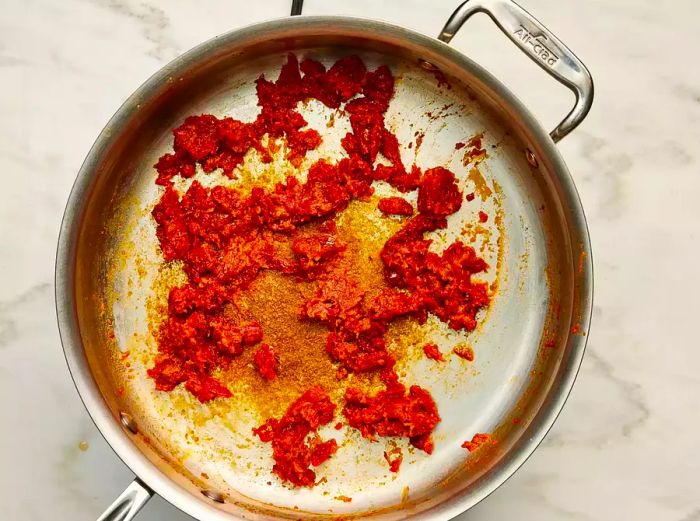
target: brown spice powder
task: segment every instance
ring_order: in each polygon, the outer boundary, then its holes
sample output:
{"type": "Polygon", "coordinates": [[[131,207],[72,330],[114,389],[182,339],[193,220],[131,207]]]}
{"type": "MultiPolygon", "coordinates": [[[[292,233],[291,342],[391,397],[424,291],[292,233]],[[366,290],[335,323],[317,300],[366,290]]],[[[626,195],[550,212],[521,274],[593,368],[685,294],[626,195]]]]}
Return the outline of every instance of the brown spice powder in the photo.
{"type": "MultiPolygon", "coordinates": [[[[367,391],[379,389],[381,385],[378,375],[373,373],[350,374],[346,378],[338,379],[338,365],[333,363],[325,351],[327,328],[323,325],[312,321],[300,319],[299,311],[303,303],[316,289],[318,281],[302,282],[273,271],[262,272],[251,286],[228,311],[232,319],[260,321],[264,332],[264,342],[272,345],[280,360],[279,373],[274,381],[265,381],[254,368],[252,359],[255,349],[246,349],[219,377],[233,392],[238,403],[251,406],[261,420],[282,415],[292,401],[313,385],[321,385],[336,403],[341,403],[346,388],[351,385],[367,391]]],[[[370,298],[386,288],[380,252],[386,240],[404,224],[401,220],[382,217],[376,211],[377,198],[373,197],[370,201],[354,201],[337,218],[337,239],[348,246],[337,262],[370,298]]],[[[411,347],[422,343],[424,335],[421,328],[408,319],[400,319],[391,324],[386,337],[390,352],[398,359],[402,358],[411,347]]],[[[314,224],[302,228],[301,233],[313,233],[318,225],[314,224]]]]}

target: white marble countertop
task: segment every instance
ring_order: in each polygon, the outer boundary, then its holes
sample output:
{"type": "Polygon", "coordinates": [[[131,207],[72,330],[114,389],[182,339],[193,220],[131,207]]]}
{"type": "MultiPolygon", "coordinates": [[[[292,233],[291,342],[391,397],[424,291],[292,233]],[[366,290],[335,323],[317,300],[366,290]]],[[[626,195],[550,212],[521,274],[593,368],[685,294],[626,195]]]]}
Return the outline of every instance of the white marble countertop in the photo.
{"type": "MultiPolygon", "coordinates": [[[[593,246],[596,282],[594,318],[586,356],[576,385],[562,415],[540,449],[512,479],[463,518],[473,520],[700,520],[698,433],[700,426],[700,355],[695,328],[700,275],[695,258],[700,252],[700,72],[696,62],[700,49],[700,5],[694,0],[675,0],[673,10],[644,0],[521,0],[524,5],[554,31],[588,64],[596,81],[596,102],[586,122],[559,145],[576,181],[588,217],[593,246]]],[[[187,0],[17,0],[4,2],[0,14],[0,264],[0,401],[3,419],[0,434],[0,518],[11,520],[93,520],[133,477],[95,430],[73,388],[60,347],[53,305],[53,266],[56,240],[63,208],[77,170],[97,134],[122,101],[151,73],[195,44],[236,27],[288,13],[290,1],[187,0]]],[[[530,63],[483,16],[469,23],[452,43],[500,76],[550,128],[571,104],[568,92],[530,63]]],[[[306,0],[305,13],[373,16],[435,35],[458,0],[410,0],[390,2],[378,0],[306,0]]],[[[191,519],[157,498],[142,511],[140,521],[191,519]]]]}

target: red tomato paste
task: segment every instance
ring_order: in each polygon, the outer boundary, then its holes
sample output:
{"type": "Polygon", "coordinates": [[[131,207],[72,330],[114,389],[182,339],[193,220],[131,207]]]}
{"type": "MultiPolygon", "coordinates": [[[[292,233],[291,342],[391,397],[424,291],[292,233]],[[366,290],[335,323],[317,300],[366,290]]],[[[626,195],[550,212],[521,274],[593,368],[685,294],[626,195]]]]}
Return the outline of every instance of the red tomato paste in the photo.
{"type": "Polygon", "coordinates": [[[272,380],[276,378],[279,364],[279,361],[272,347],[267,344],[262,344],[260,348],[256,352],[254,356],[254,363],[259,374],[266,380],[272,380]]]}
{"type": "MultiPolygon", "coordinates": [[[[167,315],[157,335],[159,352],[149,373],[159,390],[169,391],[181,384],[202,402],[232,395],[216,376],[247,348],[262,342],[265,334],[258,322],[236,320],[227,312],[264,269],[314,284],[314,289],[299,311],[301,320],[318,322],[328,329],[324,351],[338,366],[339,380],[350,372],[380,371],[385,388],[370,396],[353,387],[346,390],[343,412],[348,424],[367,437],[402,436],[429,454],[433,448],[431,434],[440,419],[435,403],[427,389],[400,384],[384,336],[391,322],[401,316],[424,322],[430,312],[455,330],[474,330],[477,312],[489,303],[487,285],[471,278],[488,267],[472,248],[457,240],[440,254],[430,251],[432,241],[424,234],[446,228],[446,218],[460,209],[463,197],[453,173],[441,166],[422,171],[414,165],[408,170],[401,160],[398,140],[385,124],[385,115],[394,91],[394,78],[386,65],[369,72],[357,56],[343,58],[329,68],[316,61],[289,56],[276,82],[261,76],[255,83],[261,113],[252,123],[209,115],[190,116],[174,132],[173,151],[161,157],[155,165],[164,192],[152,212],[164,260],[181,262],[188,282],[170,291],[167,315]],[[181,196],[172,185],[173,177],[194,177],[198,165],[206,174],[218,169],[233,179],[246,154],[253,150],[264,161],[271,161],[270,143],[282,138],[286,144],[286,158],[295,166],[323,140],[296,109],[298,103],[314,98],[332,109],[343,105],[352,127],[340,142],[348,156],[333,164],[322,159],[311,165],[304,183],[293,175],[270,189],[256,185],[248,195],[228,186],[205,187],[195,180],[181,196]],[[334,219],[354,199],[368,199],[373,193],[372,182],[382,180],[404,193],[418,189],[417,216],[411,204],[399,197],[384,198],[378,203],[382,213],[413,216],[383,247],[381,256],[387,288],[370,297],[337,263],[347,248],[336,236],[334,219]],[[313,233],[304,225],[317,224],[313,233]],[[381,154],[382,164],[374,163],[381,154]]],[[[335,407],[323,389],[314,386],[297,399],[280,420],[271,418],[255,431],[261,440],[272,444],[276,475],[298,486],[312,486],[316,480],[313,469],[337,450],[334,439],[322,443],[315,429],[333,420],[335,407]]],[[[279,372],[279,361],[272,347],[263,343],[255,353],[254,364],[263,379],[273,380],[279,372]]]]}
{"type": "Polygon", "coordinates": [[[379,200],[378,207],[381,212],[388,215],[396,215],[411,216],[414,212],[412,205],[404,199],[400,197],[386,197],[379,200]]]}
{"type": "Polygon", "coordinates": [[[474,452],[476,450],[482,445],[490,440],[490,436],[487,434],[478,433],[473,436],[472,441],[465,441],[461,446],[466,449],[470,452],[474,452]]]}
{"type": "Polygon", "coordinates": [[[444,358],[437,345],[433,343],[428,343],[424,345],[423,350],[426,356],[431,359],[437,361],[444,361],[444,358]]]}
{"type": "Polygon", "coordinates": [[[433,452],[433,445],[431,434],[440,419],[435,402],[429,392],[413,384],[406,393],[406,387],[398,381],[396,373],[392,370],[382,371],[382,379],[387,387],[373,396],[368,395],[357,389],[352,387],[346,391],[343,413],[349,425],[359,430],[365,438],[374,439],[376,435],[408,437],[411,444],[429,454],[433,452]]]}
{"type": "Polygon", "coordinates": [[[279,419],[271,418],[258,428],[254,429],[254,433],[264,442],[272,443],[274,463],[273,472],[282,479],[298,486],[313,486],[317,476],[310,466],[318,466],[327,460],[337,449],[337,444],[334,438],[323,442],[316,431],[319,427],[332,421],[335,410],[335,406],[322,388],[316,386],[309,389],[290,405],[283,417],[279,419]]]}

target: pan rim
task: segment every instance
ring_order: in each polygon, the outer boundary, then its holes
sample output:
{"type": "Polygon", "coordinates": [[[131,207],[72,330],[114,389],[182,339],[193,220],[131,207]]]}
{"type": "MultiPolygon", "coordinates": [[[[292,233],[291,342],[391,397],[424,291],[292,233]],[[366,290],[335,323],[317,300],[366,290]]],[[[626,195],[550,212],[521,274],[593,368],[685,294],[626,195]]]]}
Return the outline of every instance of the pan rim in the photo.
{"type": "MultiPolygon", "coordinates": [[[[577,285],[579,322],[584,332],[589,330],[593,296],[593,269],[588,228],[579,196],[567,167],[554,143],[536,119],[515,95],[490,73],[465,55],[441,41],[394,24],[365,18],[337,16],[306,16],[269,20],[233,30],[204,42],[171,61],[145,81],[119,108],[97,137],[78,173],[67,202],[59,233],[55,269],[55,300],[60,337],[68,367],[75,386],[88,413],[102,435],[121,460],[156,493],[181,510],[199,519],[231,520],[238,516],[224,512],[189,494],[164,474],[136,447],[108,409],[90,371],[84,352],[77,318],[75,298],[75,259],[78,233],[82,222],[82,201],[87,200],[97,165],[103,152],[110,146],[123,121],[138,109],[137,105],[157,91],[168,78],[186,70],[221,47],[232,47],[249,38],[282,29],[304,31],[332,27],[336,30],[357,30],[367,35],[384,34],[419,44],[464,69],[477,78],[520,116],[522,127],[541,158],[545,158],[561,185],[562,201],[572,219],[568,229],[576,231],[581,250],[585,255],[577,285]]],[[[556,385],[549,390],[548,397],[552,399],[548,407],[542,407],[524,435],[527,441],[504,456],[474,489],[461,493],[416,514],[415,519],[449,519],[471,508],[495,490],[517,471],[542,441],[555,422],[572,388],[584,355],[587,336],[569,337],[568,356],[562,360],[556,385]]]]}

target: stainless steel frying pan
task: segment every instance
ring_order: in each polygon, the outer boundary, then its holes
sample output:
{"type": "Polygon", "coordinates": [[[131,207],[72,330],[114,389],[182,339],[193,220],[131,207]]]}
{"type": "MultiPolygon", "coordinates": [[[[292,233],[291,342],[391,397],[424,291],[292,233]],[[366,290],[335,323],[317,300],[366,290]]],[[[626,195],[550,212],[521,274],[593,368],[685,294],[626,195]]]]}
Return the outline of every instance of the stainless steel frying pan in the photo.
{"type": "MultiPolygon", "coordinates": [[[[63,218],[56,263],[56,305],[63,347],[74,382],[92,419],[115,451],[138,477],[100,519],[129,521],[154,492],[198,520],[356,518],[389,519],[449,519],[470,508],[504,482],[525,461],[550,429],[572,386],[583,355],[592,304],[592,265],[586,223],[574,184],[555,144],[581,123],[592,103],[593,85],[587,69],[566,46],[521,7],[509,0],[468,0],[455,11],[436,40],[384,22],[346,17],[294,17],[257,24],[219,36],[182,55],[154,75],[124,103],[96,140],[78,175],[63,218]],[[468,236],[488,262],[493,301],[478,330],[466,336],[435,327],[432,336],[446,351],[457,342],[468,342],[477,354],[472,365],[455,358],[443,367],[410,356],[403,367],[410,380],[430,389],[444,418],[435,433],[436,450],[432,456],[409,452],[399,475],[391,475],[381,457],[385,445],[364,440],[352,432],[338,432],[343,447],[321,470],[327,481],[311,489],[291,490],[272,478],[270,449],[251,436],[255,412],[229,405],[201,405],[185,392],[159,393],[145,374],[157,347],[148,326],[164,292],[175,276],[165,277],[150,211],[159,196],[152,165],[171,145],[170,130],[190,114],[210,113],[252,120],[257,112],[253,82],[261,73],[274,79],[288,51],[330,63],[342,56],[356,53],[371,67],[387,63],[399,80],[386,120],[402,142],[405,164],[450,167],[465,191],[476,191],[478,204],[464,206],[436,242],[468,236]],[[517,98],[484,69],[447,45],[461,25],[475,12],[486,12],[517,46],[576,95],[575,107],[549,135],[517,98]],[[480,133],[489,156],[475,168],[454,145],[480,133]],[[471,455],[459,445],[477,432],[491,432],[495,442],[471,455]],[[481,208],[497,218],[477,227],[475,212],[481,208]],[[448,80],[449,88],[435,80],[438,72],[448,80]],[[420,133],[423,143],[406,147],[420,133]]],[[[310,102],[303,113],[312,127],[321,129],[325,141],[318,155],[336,158],[344,131],[342,117],[328,129],[329,109],[310,102]]],[[[295,2],[293,14],[300,14],[301,2],[295,2]]]]}

